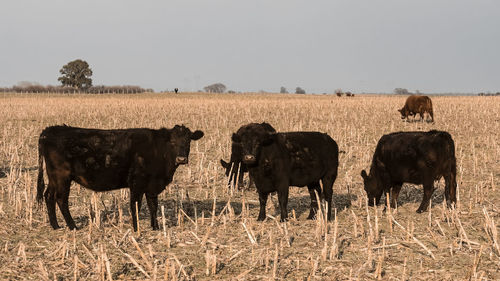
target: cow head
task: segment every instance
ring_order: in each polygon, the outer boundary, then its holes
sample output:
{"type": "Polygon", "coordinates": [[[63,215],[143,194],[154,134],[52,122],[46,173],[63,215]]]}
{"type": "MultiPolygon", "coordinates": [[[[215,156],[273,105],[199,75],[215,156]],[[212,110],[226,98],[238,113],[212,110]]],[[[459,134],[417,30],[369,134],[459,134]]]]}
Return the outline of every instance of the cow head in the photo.
{"type": "Polygon", "coordinates": [[[237,133],[233,133],[232,137],[232,141],[237,144],[241,145],[242,151],[242,162],[248,165],[253,165],[257,163],[260,152],[262,147],[272,144],[276,138],[276,133],[268,131],[270,130],[261,124],[253,124],[250,126],[246,126],[239,129],[237,133]]]}
{"type": "Polygon", "coordinates": [[[360,172],[364,182],[364,188],[367,194],[368,202],[369,206],[373,206],[374,204],[374,199],[376,202],[378,205],[383,192],[383,188],[380,186],[378,178],[375,176],[373,172],[369,175],[368,176],[364,169],[360,172]]]}
{"type": "Polygon", "coordinates": [[[191,140],[197,140],[203,137],[204,133],[199,130],[194,131],[196,132],[191,132],[191,130],[183,125],[177,125],[169,131],[169,141],[173,149],[173,153],[175,156],[175,162],[177,165],[188,164],[188,159],[190,151],[190,144],[191,140]]]}
{"type": "Polygon", "coordinates": [[[401,113],[401,119],[403,119],[407,117],[408,115],[408,109],[407,111],[406,107],[404,107],[400,109],[397,110],[401,113]]]}

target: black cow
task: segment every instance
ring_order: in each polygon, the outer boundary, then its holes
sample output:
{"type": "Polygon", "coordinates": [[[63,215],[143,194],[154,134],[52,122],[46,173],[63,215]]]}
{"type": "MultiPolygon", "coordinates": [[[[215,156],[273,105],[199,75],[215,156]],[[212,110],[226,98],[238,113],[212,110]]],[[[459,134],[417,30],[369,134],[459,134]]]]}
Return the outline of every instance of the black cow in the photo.
{"type": "Polygon", "coordinates": [[[364,187],[371,207],[374,203],[374,199],[378,205],[382,194],[391,191],[391,206],[395,207],[399,193],[403,183],[423,184],[424,196],[417,212],[421,213],[427,209],[432,194],[434,190],[434,181],[444,177],[445,181],[445,197],[449,208],[456,203],[456,163],[454,142],[450,134],[446,132],[433,130],[428,132],[397,132],[382,136],[377,145],[372,162],[369,175],[362,169],[361,174],[364,181],[364,187]]]}
{"type": "MultiPolygon", "coordinates": [[[[222,158],[220,161],[221,165],[225,170],[225,174],[229,177],[228,184],[229,187],[232,182],[233,186],[242,187],[243,185],[243,178],[244,174],[248,172],[247,166],[242,162],[243,156],[243,149],[240,143],[232,142],[231,151],[230,162],[225,162],[222,158]]],[[[270,132],[277,132],[269,123],[264,122],[259,124],[257,123],[250,123],[239,128],[236,134],[241,131],[250,126],[260,125],[266,130],[270,132]]],[[[249,188],[251,185],[253,180],[250,177],[249,184],[249,188]]]]}
{"type": "Polygon", "coordinates": [[[151,217],[151,225],[153,229],[158,229],[157,216],[158,196],[172,180],[175,171],[179,165],[187,164],[191,140],[198,140],[205,134],[201,131],[191,132],[189,128],[177,125],[171,129],[164,128],[157,130],[144,128],[134,129],[106,130],[80,128],[65,126],[51,126],[43,130],[39,139],[39,169],[37,191],[37,199],[39,203],[45,198],[50,224],[55,229],[59,227],[56,217],[55,202],[59,206],[68,227],[73,230],[76,226],[69,212],[68,203],[71,182],[75,181],[81,185],[94,191],[106,191],[130,187],[130,206],[134,230],[137,231],[136,201],[140,209],[143,195],[145,193],[151,217]],[[49,182],[44,194],[43,163],[44,159],[49,182]]]}
{"type": "Polygon", "coordinates": [[[289,185],[302,187],[307,185],[310,193],[311,199],[310,213],[308,219],[314,218],[318,206],[315,191],[321,196],[320,180],[322,180],[324,196],[328,204],[328,219],[331,219],[331,209],[333,186],[337,176],[338,160],[338,147],[335,141],[327,134],[316,132],[301,132],[273,133],[268,131],[260,124],[244,127],[237,133],[233,133],[232,140],[236,143],[240,143],[243,149],[243,162],[247,165],[250,175],[254,180],[259,194],[260,208],[258,220],[264,220],[266,216],[266,203],[269,193],[277,191],[281,213],[281,221],[286,220],[289,185]]]}

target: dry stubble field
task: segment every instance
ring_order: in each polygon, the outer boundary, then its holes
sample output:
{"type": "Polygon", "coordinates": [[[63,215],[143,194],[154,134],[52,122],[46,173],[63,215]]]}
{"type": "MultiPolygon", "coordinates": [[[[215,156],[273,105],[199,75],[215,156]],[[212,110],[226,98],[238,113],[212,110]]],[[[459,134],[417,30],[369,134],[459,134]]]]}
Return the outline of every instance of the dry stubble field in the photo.
{"type": "MultiPolygon", "coordinates": [[[[288,280],[382,279],[387,280],[468,280],[500,279],[500,260],[498,230],[500,214],[498,181],[500,177],[500,100],[495,97],[433,97],[436,123],[402,122],[396,109],[403,105],[405,96],[357,96],[353,98],[329,96],[279,95],[216,95],[180,94],[110,95],[0,95],[0,279],[57,280],[119,280],[141,279],[200,280],[228,279],[257,280],[267,279],[288,280]],[[190,165],[178,169],[173,182],[160,196],[160,205],[164,207],[164,216],[160,213],[160,226],[165,221],[166,229],[151,231],[148,211],[144,202],[140,215],[140,233],[131,232],[128,190],[95,193],[73,184],[70,196],[70,209],[80,230],[71,231],[66,228],[51,230],[44,206],[38,206],[35,200],[38,134],[47,126],[63,123],[73,126],[104,128],[150,127],[157,128],[182,124],[205,131],[205,137],[191,145],[190,165]],[[268,121],[279,131],[312,130],[326,132],[335,139],[344,153],[340,155],[339,175],[334,185],[334,206],[337,210],[336,219],[326,223],[320,215],[317,220],[307,220],[309,197],[307,188],[291,187],[289,205],[290,221],[281,224],[273,218],[277,215],[277,198],[268,201],[268,220],[257,223],[258,199],[255,190],[232,192],[228,190],[219,158],[229,159],[230,135],[245,123],[268,121]],[[404,185],[400,195],[398,209],[384,212],[382,207],[367,207],[360,171],[368,168],[378,139],[384,134],[395,131],[444,129],[453,135],[456,146],[459,198],[458,209],[450,211],[443,207],[444,181],[436,183],[431,212],[415,213],[423,194],[421,186],[404,185]]],[[[61,215],[57,210],[59,223],[65,225],[61,215]]]]}

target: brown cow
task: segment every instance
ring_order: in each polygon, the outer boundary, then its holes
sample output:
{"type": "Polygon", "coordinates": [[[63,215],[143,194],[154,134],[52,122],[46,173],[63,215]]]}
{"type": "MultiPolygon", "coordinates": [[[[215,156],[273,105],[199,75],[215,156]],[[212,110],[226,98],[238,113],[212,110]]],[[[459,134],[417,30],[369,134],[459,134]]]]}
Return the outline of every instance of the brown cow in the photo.
{"type": "Polygon", "coordinates": [[[419,114],[421,118],[421,121],[424,121],[424,114],[426,111],[431,118],[431,122],[434,122],[433,114],[432,101],[428,96],[412,95],[407,98],[407,99],[403,108],[398,110],[401,114],[402,119],[408,118],[410,116],[416,116],[416,114],[419,114]]]}

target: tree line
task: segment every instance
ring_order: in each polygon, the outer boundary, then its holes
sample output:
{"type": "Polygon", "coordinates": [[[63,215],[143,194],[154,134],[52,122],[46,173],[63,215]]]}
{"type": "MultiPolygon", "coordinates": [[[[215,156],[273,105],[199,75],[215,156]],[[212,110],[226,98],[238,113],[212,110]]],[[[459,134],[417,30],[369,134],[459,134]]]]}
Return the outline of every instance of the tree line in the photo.
{"type": "Polygon", "coordinates": [[[117,86],[105,86],[103,85],[93,86],[91,77],[93,73],[89,65],[85,60],[77,59],[66,64],[59,71],[61,75],[58,80],[63,85],[59,86],[46,85],[46,86],[29,82],[22,82],[12,87],[0,88],[0,92],[31,93],[80,93],[103,94],[111,93],[116,94],[132,94],[148,92],[153,92],[153,89],[145,89],[141,87],[129,85],[117,86]]]}
{"type": "Polygon", "coordinates": [[[153,89],[145,89],[141,87],[137,86],[128,85],[120,86],[106,86],[102,85],[92,86],[85,89],[79,89],[74,87],[68,86],[58,86],[48,85],[46,86],[34,83],[24,82],[12,87],[6,87],[0,88],[0,92],[21,93],[64,93],[68,94],[77,93],[102,94],[112,93],[113,94],[133,94],[149,92],[153,92],[153,89]]]}

